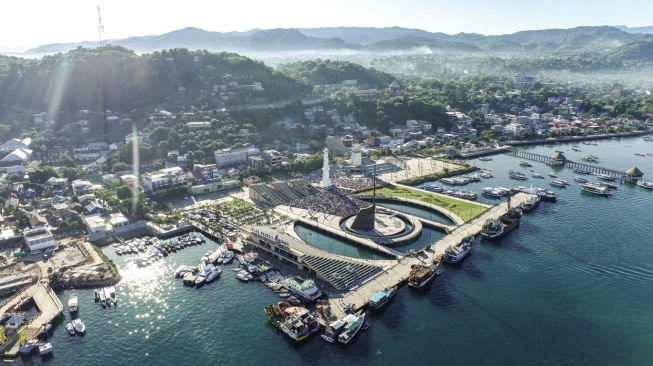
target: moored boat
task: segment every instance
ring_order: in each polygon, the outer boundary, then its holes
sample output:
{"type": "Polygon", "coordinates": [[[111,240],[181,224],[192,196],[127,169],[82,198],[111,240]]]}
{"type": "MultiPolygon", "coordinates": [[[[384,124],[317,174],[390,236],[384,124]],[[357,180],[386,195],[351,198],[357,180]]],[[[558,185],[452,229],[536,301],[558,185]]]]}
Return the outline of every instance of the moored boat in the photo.
{"type": "Polygon", "coordinates": [[[435,263],[428,264],[430,265],[422,264],[416,264],[411,266],[411,270],[409,276],[408,285],[413,288],[420,288],[428,284],[436,275],[436,271],[437,267],[435,263]]]}
{"type": "Polygon", "coordinates": [[[639,181],[636,183],[637,185],[638,186],[646,189],[653,190],[653,182],[645,181],[639,181]]]}
{"type": "Polygon", "coordinates": [[[589,180],[583,177],[574,177],[575,181],[582,183],[587,183],[588,181],[589,180]]]}
{"type": "Polygon", "coordinates": [[[565,187],[569,185],[570,184],[566,181],[562,179],[554,179],[550,181],[550,184],[556,186],[565,188],[565,187]]]}
{"type": "Polygon", "coordinates": [[[222,271],[221,267],[217,266],[213,266],[209,271],[207,275],[206,276],[206,281],[207,283],[212,281],[219,276],[222,272],[222,271]]]}
{"type": "Polygon", "coordinates": [[[545,179],[545,177],[540,174],[536,173],[535,173],[531,176],[534,178],[541,179],[545,179]]]}
{"type": "Polygon", "coordinates": [[[608,188],[614,190],[615,190],[619,188],[614,184],[607,182],[599,182],[600,185],[608,188]]]}
{"type": "Polygon", "coordinates": [[[371,297],[369,303],[370,309],[374,310],[378,310],[384,307],[394,296],[397,290],[397,286],[389,287],[382,290],[377,293],[371,297]]]}
{"type": "Polygon", "coordinates": [[[362,327],[364,323],[365,317],[365,313],[359,315],[355,314],[349,314],[344,317],[342,321],[346,322],[345,329],[338,337],[338,341],[344,344],[351,342],[351,341],[362,327]]]}
{"type": "Polygon", "coordinates": [[[71,323],[67,323],[65,327],[66,327],[66,329],[71,336],[75,335],[75,328],[73,324],[71,323]]]}
{"type": "Polygon", "coordinates": [[[580,185],[581,190],[587,192],[599,195],[606,196],[612,195],[614,192],[608,188],[604,186],[599,185],[592,183],[584,183],[580,185]]]}
{"type": "Polygon", "coordinates": [[[606,174],[597,174],[596,176],[600,179],[604,181],[609,181],[611,182],[616,180],[616,177],[606,174]]]}
{"type": "Polygon", "coordinates": [[[274,326],[292,339],[298,342],[307,338],[310,334],[308,328],[299,317],[293,316],[284,317],[277,306],[273,305],[268,305],[264,310],[268,319],[274,326]]]}
{"type": "Polygon", "coordinates": [[[294,294],[299,298],[305,301],[311,302],[322,296],[322,292],[318,289],[314,281],[310,279],[304,279],[300,277],[296,276],[292,276],[283,280],[282,285],[287,289],[294,294]]]}
{"type": "Polygon", "coordinates": [[[78,311],[78,297],[76,291],[73,289],[70,294],[68,302],[69,310],[70,313],[74,313],[78,311]]]}
{"type": "Polygon", "coordinates": [[[519,225],[521,214],[521,210],[515,209],[509,209],[509,211],[497,219],[487,219],[482,228],[481,235],[483,238],[491,240],[500,238],[504,236],[519,225]]]}
{"type": "Polygon", "coordinates": [[[76,318],[78,319],[73,319],[71,322],[74,327],[74,329],[77,333],[82,334],[84,334],[86,329],[85,326],[85,324],[80,320],[82,319],[76,318]]]}
{"type": "Polygon", "coordinates": [[[528,176],[527,178],[523,173],[516,171],[509,170],[509,177],[510,179],[521,180],[528,180],[528,176]]]}
{"type": "Polygon", "coordinates": [[[463,238],[457,245],[453,245],[446,249],[443,259],[449,263],[458,263],[468,255],[470,251],[475,238],[471,234],[463,238]]]}
{"type": "Polygon", "coordinates": [[[537,207],[541,199],[539,195],[535,194],[530,194],[526,199],[526,201],[521,204],[521,208],[523,212],[529,212],[533,210],[533,209],[537,207]]]}
{"type": "Polygon", "coordinates": [[[346,325],[345,321],[341,320],[342,319],[337,319],[325,327],[325,333],[321,335],[321,338],[325,340],[330,343],[334,343],[340,334],[345,330],[344,326],[346,325]]]}

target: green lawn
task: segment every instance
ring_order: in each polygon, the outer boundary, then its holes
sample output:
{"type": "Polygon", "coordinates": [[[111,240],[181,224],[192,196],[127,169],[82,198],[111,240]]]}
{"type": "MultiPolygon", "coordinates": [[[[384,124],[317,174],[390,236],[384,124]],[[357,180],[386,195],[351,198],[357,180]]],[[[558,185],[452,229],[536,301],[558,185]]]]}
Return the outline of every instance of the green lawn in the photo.
{"type": "MultiPolygon", "coordinates": [[[[382,195],[400,198],[406,198],[430,204],[444,208],[452,212],[457,215],[466,222],[487,210],[485,206],[478,205],[470,201],[452,199],[448,197],[401,187],[391,186],[387,186],[377,190],[377,195],[382,195]]],[[[370,191],[365,193],[368,194],[372,192],[370,191]]]]}

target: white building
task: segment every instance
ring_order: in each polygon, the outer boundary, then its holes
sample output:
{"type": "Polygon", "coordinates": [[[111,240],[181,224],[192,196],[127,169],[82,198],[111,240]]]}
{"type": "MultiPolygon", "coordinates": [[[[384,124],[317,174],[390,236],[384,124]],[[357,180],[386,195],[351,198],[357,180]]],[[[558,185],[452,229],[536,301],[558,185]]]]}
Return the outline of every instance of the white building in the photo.
{"type": "Polygon", "coordinates": [[[0,146],[0,150],[5,151],[12,151],[18,149],[27,149],[31,143],[31,138],[26,138],[22,140],[21,140],[14,138],[8,141],[0,146]]]}
{"type": "Polygon", "coordinates": [[[87,228],[90,233],[97,233],[106,232],[110,230],[110,228],[107,224],[105,219],[99,214],[92,214],[94,215],[83,216],[82,220],[84,224],[87,228]]]}
{"type": "Polygon", "coordinates": [[[38,250],[53,247],[55,244],[54,236],[51,233],[47,228],[37,228],[39,229],[24,230],[23,235],[26,245],[29,247],[30,251],[38,250]]]}
{"type": "Polygon", "coordinates": [[[211,127],[211,122],[207,122],[188,122],[186,125],[186,126],[189,130],[193,130],[210,129],[211,127]]]}
{"type": "Polygon", "coordinates": [[[430,122],[423,120],[407,120],[406,123],[407,129],[408,127],[409,132],[430,132],[432,128],[432,124],[430,122]]]}
{"type": "Polygon", "coordinates": [[[521,136],[524,132],[524,126],[520,124],[516,123],[511,123],[503,127],[504,134],[508,135],[521,136]]]}
{"type": "Polygon", "coordinates": [[[260,149],[253,147],[248,147],[246,148],[235,149],[233,148],[218,150],[214,153],[216,165],[220,168],[236,164],[246,164],[248,157],[261,155],[260,149]]]}
{"type": "Polygon", "coordinates": [[[350,150],[353,145],[353,138],[348,135],[341,138],[333,136],[328,136],[326,139],[326,146],[331,154],[342,156],[348,156],[350,150]]]}
{"type": "Polygon", "coordinates": [[[281,167],[283,155],[279,152],[275,150],[266,150],[262,152],[262,156],[266,164],[272,168],[276,169],[281,167]]]}
{"type": "Polygon", "coordinates": [[[73,194],[78,195],[84,194],[92,191],[93,189],[93,184],[88,181],[84,180],[76,180],[71,183],[73,194]]]}
{"type": "Polygon", "coordinates": [[[126,143],[129,143],[133,141],[144,142],[149,142],[149,134],[144,134],[140,132],[135,132],[126,136],[125,139],[126,143]]]}
{"type": "Polygon", "coordinates": [[[0,161],[4,162],[15,163],[23,163],[28,160],[31,156],[32,154],[32,150],[21,148],[17,148],[0,160],[0,161]]]}
{"type": "Polygon", "coordinates": [[[173,167],[169,168],[163,169],[154,172],[142,174],[142,180],[144,188],[153,192],[154,193],[158,191],[173,188],[186,187],[188,186],[186,173],[179,167],[173,167]]]}

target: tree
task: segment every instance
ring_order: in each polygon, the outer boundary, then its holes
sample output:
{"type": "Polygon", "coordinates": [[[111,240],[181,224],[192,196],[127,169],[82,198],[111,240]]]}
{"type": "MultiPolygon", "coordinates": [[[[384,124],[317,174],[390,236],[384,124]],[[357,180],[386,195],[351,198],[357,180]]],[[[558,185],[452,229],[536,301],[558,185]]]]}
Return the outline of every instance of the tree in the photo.
{"type": "Polygon", "coordinates": [[[61,175],[71,181],[75,180],[79,178],[79,173],[76,167],[65,167],[61,169],[61,175]]]}
{"type": "Polygon", "coordinates": [[[112,165],[112,170],[114,173],[117,172],[124,171],[128,169],[128,167],[126,163],[119,161],[112,165]]]}
{"type": "Polygon", "coordinates": [[[63,165],[67,167],[75,167],[75,163],[73,159],[66,153],[65,153],[60,156],[60,160],[63,165]]]}
{"type": "Polygon", "coordinates": [[[37,169],[29,175],[31,182],[36,183],[43,184],[52,177],[59,177],[59,175],[53,167],[49,166],[44,166],[44,167],[37,169]]]}
{"type": "Polygon", "coordinates": [[[131,188],[127,185],[122,185],[116,189],[116,194],[119,199],[128,199],[133,197],[133,192],[131,188]]]}

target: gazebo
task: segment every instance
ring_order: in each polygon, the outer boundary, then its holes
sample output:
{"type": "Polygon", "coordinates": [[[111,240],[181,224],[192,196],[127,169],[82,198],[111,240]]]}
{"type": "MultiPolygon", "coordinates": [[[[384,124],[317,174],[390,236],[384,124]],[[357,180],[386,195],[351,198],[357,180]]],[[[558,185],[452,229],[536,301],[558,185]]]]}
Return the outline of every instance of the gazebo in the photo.
{"type": "Polygon", "coordinates": [[[643,173],[636,167],[632,167],[625,172],[625,179],[629,181],[637,181],[641,179],[642,179],[643,173]]]}
{"type": "Polygon", "coordinates": [[[551,159],[550,165],[564,165],[567,159],[562,153],[558,151],[551,157],[552,161],[551,159]]]}

